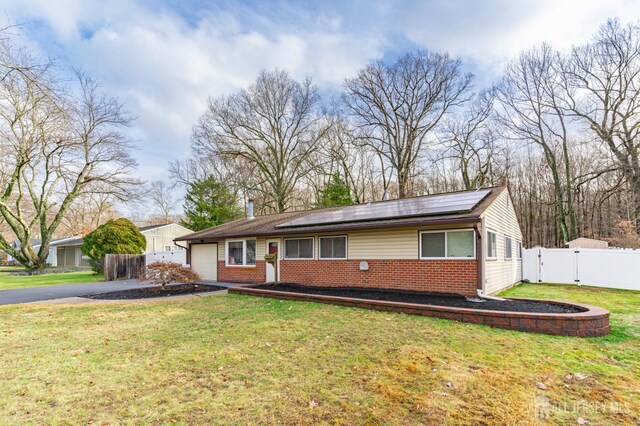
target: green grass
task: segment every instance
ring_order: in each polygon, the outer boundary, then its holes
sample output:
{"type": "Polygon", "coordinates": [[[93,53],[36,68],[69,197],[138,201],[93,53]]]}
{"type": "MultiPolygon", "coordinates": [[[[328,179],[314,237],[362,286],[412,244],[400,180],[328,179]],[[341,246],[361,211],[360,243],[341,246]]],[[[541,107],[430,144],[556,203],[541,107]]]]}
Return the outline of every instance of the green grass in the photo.
{"type": "Polygon", "coordinates": [[[84,306],[38,305],[0,307],[0,424],[347,424],[540,424],[534,413],[534,401],[547,398],[553,407],[547,424],[575,424],[579,416],[594,424],[637,424],[640,420],[640,293],[541,285],[523,285],[508,291],[508,295],[581,301],[611,309],[613,332],[609,337],[584,339],[524,333],[444,320],[311,303],[289,302],[233,295],[128,304],[122,303],[84,306]],[[574,372],[587,376],[582,380],[565,378],[574,372]],[[536,382],[544,383],[546,390],[538,389],[536,382]]]}
{"type": "MultiPolygon", "coordinates": [[[[39,275],[25,276],[10,276],[11,271],[4,268],[0,272],[0,290],[24,288],[63,284],[76,284],[103,281],[103,275],[97,275],[90,271],[86,271],[65,273],[39,275]]],[[[14,271],[24,269],[22,268],[14,269],[14,271]]]]}

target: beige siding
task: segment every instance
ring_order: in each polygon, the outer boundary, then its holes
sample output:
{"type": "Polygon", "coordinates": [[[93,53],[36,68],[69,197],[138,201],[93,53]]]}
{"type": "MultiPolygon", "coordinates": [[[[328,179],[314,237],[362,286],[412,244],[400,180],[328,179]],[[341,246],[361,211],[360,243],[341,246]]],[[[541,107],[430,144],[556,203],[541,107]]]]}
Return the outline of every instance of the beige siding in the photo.
{"type": "Polygon", "coordinates": [[[435,227],[399,228],[353,232],[348,232],[348,255],[350,259],[360,259],[364,260],[369,259],[375,260],[380,259],[419,259],[419,232],[422,231],[442,229],[455,229],[451,227],[435,227]]]}
{"type": "Polygon", "coordinates": [[[173,240],[178,237],[185,235],[190,234],[192,231],[177,224],[171,224],[164,226],[141,232],[145,237],[147,241],[146,253],[160,252],[165,251],[165,246],[176,246],[173,240]]]}
{"type": "Polygon", "coordinates": [[[496,260],[486,259],[485,264],[485,293],[493,294],[521,280],[522,276],[522,263],[517,254],[517,241],[522,242],[522,235],[515,211],[508,191],[504,190],[485,211],[482,216],[484,220],[483,258],[486,257],[487,231],[496,232],[497,252],[496,260]],[[512,238],[512,247],[513,255],[512,260],[505,260],[505,240],[507,236],[512,238]]]}
{"type": "MultiPolygon", "coordinates": [[[[257,239],[257,247],[256,260],[263,260],[266,253],[266,239],[262,237],[258,238],[245,238],[248,239],[257,239]]],[[[226,251],[226,240],[222,240],[219,244],[218,251],[218,261],[225,261],[226,251]]],[[[237,239],[231,239],[228,241],[238,240],[242,238],[237,239]]]]}
{"type": "MultiPolygon", "coordinates": [[[[268,237],[268,239],[280,239],[282,245],[283,239],[292,238],[314,237],[314,258],[319,259],[319,236],[347,235],[348,258],[357,260],[404,259],[419,259],[419,232],[428,230],[447,229],[455,228],[441,226],[435,227],[430,227],[393,228],[378,230],[371,230],[352,232],[343,232],[303,235],[280,236],[268,237]]],[[[266,238],[257,238],[257,260],[263,259],[266,252],[266,238]]],[[[225,256],[226,241],[221,241],[218,252],[219,260],[224,262],[225,256]]],[[[465,228],[472,228],[471,224],[465,228]]]]}

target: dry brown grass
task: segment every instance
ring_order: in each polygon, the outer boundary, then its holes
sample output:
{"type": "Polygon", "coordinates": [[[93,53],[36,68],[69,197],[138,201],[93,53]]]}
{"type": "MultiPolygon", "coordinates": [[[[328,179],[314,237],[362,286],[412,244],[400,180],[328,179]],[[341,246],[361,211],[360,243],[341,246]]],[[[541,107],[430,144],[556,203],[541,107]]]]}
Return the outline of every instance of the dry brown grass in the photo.
{"type": "Polygon", "coordinates": [[[613,333],[606,338],[582,339],[529,334],[443,320],[315,304],[236,296],[220,296],[184,300],[86,306],[24,306],[0,308],[0,424],[319,424],[538,424],[533,408],[537,397],[547,398],[552,407],[548,423],[575,423],[580,416],[594,424],[637,424],[640,420],[640,294],[605,290],[581,291],[568,287],[528,285],[511,290],[512,295],[562,298],[601,305],[613,310],[613,333]],[[564,377],[575,372],[587,376],[583,380],[564,377]],[[546,390],[538,389],[536,382],[544,383],[546,390]]]}

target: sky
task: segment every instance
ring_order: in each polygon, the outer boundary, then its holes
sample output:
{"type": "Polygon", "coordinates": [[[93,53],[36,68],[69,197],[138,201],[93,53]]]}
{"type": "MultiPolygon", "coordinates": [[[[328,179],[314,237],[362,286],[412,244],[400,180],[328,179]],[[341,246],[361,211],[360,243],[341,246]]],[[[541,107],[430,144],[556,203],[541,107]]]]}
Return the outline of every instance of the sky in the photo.
{"type": "Polygon", "coordinates": [[[640,19],[640,0],[427,0],[421,1],[379,0],[276,1],[84,0],[0,0],[4,23],[19,24],[18,34],[23,43],[41,55],[54,58],[65,71],[78,68],[99,81],[106,92],[119,98],[137,119],[128,131],[137,146],[138,172],[144,180],[169,180],[168,165],[170,160],[188,158],[192,128],[205,108],[208,97],[227,95],[250,85],[262,69],[285,69],[297,80],[310,76],[320,89],[326,102],[339,93],[343,81],[369,62],[379,59],[390,61],[405,53],[419,49],[446,51],[463,60],[466,69],[476,75],[476,89],[488,87],[499,75],[506,62],[523,50],[546,41],[561,49],[585,42],[608,17],[617,17],[623,22],[640,19]]]}

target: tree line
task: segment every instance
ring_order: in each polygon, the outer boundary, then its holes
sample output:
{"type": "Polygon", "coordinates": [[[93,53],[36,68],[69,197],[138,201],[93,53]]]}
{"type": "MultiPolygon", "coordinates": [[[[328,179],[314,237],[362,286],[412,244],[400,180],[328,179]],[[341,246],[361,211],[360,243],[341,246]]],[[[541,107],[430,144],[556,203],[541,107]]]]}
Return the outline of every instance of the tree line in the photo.
{"type": "Polygon", "coordinates": [[[624,240],[624,244],[636,245],[640,210],[640,25],[610,20],[600,27],[589,42],[562,53],[547,43],[527,50],[511,60],[493,86],[480,90],[474,86],[474,75],[464,72],[463,62],[444,53],[421,51],[406,54],[393,63],[374,61],[343,83],[341,97],[323,103],[318,90],[309,78],[297,82],[285,71],[262,71],[253,85],[234,94],[210,99],[192,133],[192,159],[170,163],[174,181],[188,186],[209,178],[240,199],[255,198],[260,213],[274,213],[323,206],[323,192],[337,181],[346,187],[353,203],[496,185],[508,185],[525,235],[525,245],[561,246],[579,236],[624,240]]]}

